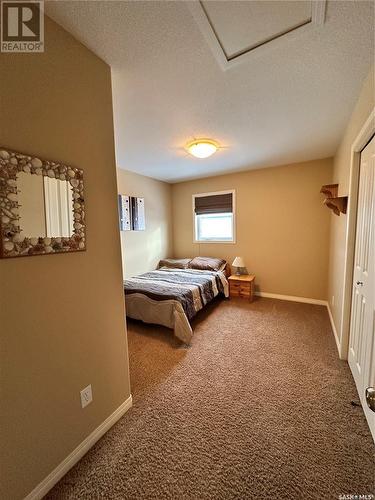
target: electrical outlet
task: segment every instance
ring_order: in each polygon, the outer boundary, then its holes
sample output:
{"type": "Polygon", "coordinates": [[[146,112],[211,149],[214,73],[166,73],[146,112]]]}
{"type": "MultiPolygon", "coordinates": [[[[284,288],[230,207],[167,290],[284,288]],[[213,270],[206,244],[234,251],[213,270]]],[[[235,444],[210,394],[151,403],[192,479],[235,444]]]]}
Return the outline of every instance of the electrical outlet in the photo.
{"type": "Polygon", "coordinates": [[[331,302],[332,308],[334,306],[335,298],[336,297],[332,296],[331,302]]]}
{"type": "Polygon", "coordinates": [[[92,390],[91,385],[88,385],[87,387],[80,391],[81,403],[82,408],[86,407],[87,405],[91,403],[93,399],[92,394],[92,390]]]}

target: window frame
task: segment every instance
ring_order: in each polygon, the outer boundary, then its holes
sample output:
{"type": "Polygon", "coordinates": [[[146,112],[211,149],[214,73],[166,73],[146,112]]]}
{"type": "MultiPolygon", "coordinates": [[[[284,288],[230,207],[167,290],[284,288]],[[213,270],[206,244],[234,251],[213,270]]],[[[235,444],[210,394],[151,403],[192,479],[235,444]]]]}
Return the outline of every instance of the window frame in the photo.
{"type": "Polygon", "coordinates": [[[236,244],[236,193],[234,188],[229,190],[218,191],[212,192],[200,193],[192,195],[192,206],[193,228],[193,242],[199,244],[209,244],[213,243],[226,244],[236,244]],[[197,240],[197,229],[195,209],[195,199],[199,197],[220,195],[223,194],[232,194],[232,240],[197,240]]]}

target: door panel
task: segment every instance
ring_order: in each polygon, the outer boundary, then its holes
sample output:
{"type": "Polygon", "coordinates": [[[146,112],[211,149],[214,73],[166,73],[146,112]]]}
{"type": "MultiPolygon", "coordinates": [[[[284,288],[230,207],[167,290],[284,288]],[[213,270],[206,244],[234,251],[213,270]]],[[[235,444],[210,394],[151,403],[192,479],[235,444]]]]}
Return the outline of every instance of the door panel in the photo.
{"type": "Polygon", "coordinates": [[[353,282],[351,321],[349,347],[349,363],[357,388],[363,408],[373,436],[375,441],[375,413],[367,407],[365,395],[366,388],[370,386],[375,387],[375,243],[375,139],[374,137],[361,154],[358,198],[357,221],[353,282]]]}

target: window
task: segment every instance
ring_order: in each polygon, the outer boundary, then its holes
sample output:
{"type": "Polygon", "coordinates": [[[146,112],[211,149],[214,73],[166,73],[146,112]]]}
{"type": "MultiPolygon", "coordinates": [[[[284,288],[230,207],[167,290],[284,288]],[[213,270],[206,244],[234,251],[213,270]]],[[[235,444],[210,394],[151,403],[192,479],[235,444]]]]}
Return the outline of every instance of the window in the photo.
{"type": "Polygon", "coordinates": [[[193,208],[195,239],[196,242],[227,242],[232,243],[235,241],[234,234],[234,191],[217,192],[193,195],[193,208]]]}

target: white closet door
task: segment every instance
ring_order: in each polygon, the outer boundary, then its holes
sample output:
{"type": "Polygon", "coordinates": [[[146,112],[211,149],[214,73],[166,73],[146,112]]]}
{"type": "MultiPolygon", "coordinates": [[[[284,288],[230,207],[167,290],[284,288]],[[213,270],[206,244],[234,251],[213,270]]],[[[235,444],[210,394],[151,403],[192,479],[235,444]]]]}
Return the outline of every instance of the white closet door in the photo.
{"type": "Polygon", "coordinates": [[[375,404],[375,397],[371,387],[375,392],[375,139],[374,137],[361,154],[356,237],[353,283],[350,336],[349,347],[349,363],[369,426],[375,441],[375,405],[374,410],[370,409],[367,403],[371,403],[371,393],[375,404]]]}

